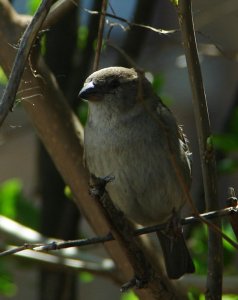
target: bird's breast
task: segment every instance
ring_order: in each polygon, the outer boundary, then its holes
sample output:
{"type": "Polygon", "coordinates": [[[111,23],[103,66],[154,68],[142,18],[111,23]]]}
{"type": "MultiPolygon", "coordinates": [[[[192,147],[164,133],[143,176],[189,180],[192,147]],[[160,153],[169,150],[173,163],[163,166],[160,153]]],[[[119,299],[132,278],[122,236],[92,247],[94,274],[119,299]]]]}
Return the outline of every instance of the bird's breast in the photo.
{"type": "Polygon", "coordinates": [[[147,124],[141,124],[142,127],[134,128],[131,126],[126,128],[119,124],[117,126],[104,128],[88,123],[85,129],[85,151],[87,164],[90,172],[95,175],[101,177],[109,175],[113,175],[116,179],[107,185],[107,189],[111,198],[115,205],[134,221],[143,225],[147,225],[161,223],[168,219],[174,209],[179,211],[184,202],[184,197],[182,193],[175,174],[172,168],[164,138],[161,134],[147,124]]]}

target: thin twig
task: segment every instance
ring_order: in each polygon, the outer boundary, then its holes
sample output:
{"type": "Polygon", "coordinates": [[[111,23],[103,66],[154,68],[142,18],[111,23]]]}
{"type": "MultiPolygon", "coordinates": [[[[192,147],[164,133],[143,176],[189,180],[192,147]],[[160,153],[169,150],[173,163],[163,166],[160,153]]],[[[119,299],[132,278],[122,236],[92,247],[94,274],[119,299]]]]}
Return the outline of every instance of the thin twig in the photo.
{"type": "MultiPolygon", "coordinates": [[[[204,186],[206,206],[207,210],[215,210],[219,209],[219,204],[217,198],[217,181],[215,155],[211,140],[210,124],[205,93],[203,83],[201,71],[198,57],[196,40],[194,32],[194,28],[192,16],[191,4],[191,0],[179,0],[179,20],[184,48],[190,79],[193,96],[193,101],[196,124],[198,136],[204,186]]],[[[222,272],[223,268],[222,253],[222,243],[221,236],[217,234],[209,227],[208,258],[207,297],[207,299],[221,299],[222,289],[222,272]]],[[[218,228],[222,227],[218,219],[215,224],[218,228]]]]}
{"type": "MultiPolygon", "coordinates": [[[[1,252],[0,257],[5,256],[19,252],[27,249],[31,249],[37,251],[46,251],[63,249],[73,247],[79,247],[93,245],[110,241],[114,240],[113,234],[109,233],[108,235],[101,237],[94,237],[86,239],[82,239],[69,241],[51,242],[46,244],[42,243],[34,244],[27,243],[22,246],[11,249],[12,252],[9,252],[9,250],[1,252]]],[[[204,219],[209,220],[233,215],[238,213],[238,207],[230,207],[215,211],[214,211],[201,214],[199,219],[197,216],[192,216],[181,219],[180,222],[181,225],[195,224],[196,223],[201,222],[201,218],[204,219]]],[[[168,226],[166,222],[158,225],[141,228],[135,230],[134,233],[135,236],[156,232],[160,230],[164,230],[168,226]]],[[[238,250],[238,244],[234,241],[229,238],[229,243],[238,250]]],[[[227,239],[226,235],[225,237],[226,241],[227,239]]]]}
{"type": "Polygon", "coordinates": [[[40,245],[36,244],[31,244],[25,243],[25,244],[19,247],[12,248],[8,249],[1,253],[0,253],[0,256],[5,256],[15,254],[24,250],[28,250],[31,249],[31,250],[40,245]],[[1,255],[3,252],[4,254],[5,255],[1,255]]]}
{"type": "Polygon", "coordinates": [[[21,39],[18,52],[17,52],[11,73],[9,77],[9,81],[7,86],[3,94],[0,105],[0,124],[1,126],[9,112],[12,108],[14,104],[15,98],[26,63],[28,57],[32,46],[41,27],[41,26],[47,15],[54,0],[43,0],[40,5],[35,14],[32,20],[26,29],[21,39]]]}
{"type": "Polygon", "coordinates": [[[106,45],[112,48],[118,52],[128,63],[128,64],[136,70],[139,71],[143,72],[143,71],[129,55],[127,55],[127,54],[123,49],[112,43],[108,40],[106,41],[106,45]]]}
{"type": "Polygon", "coordinates": [[[96,11],[94,11],[87,9],[83,9],[87,12],[91,14],[99,15],[103,15],[108,17],[116,19],[125,23],[130,27],[139,27],[153,31],[153,32],[161,34],[166,35],[177,32],[177,30],[176,29],[172,30],[167,30],[155,28],[151,26],[137,23],[128,21],[127,19],[123,18],[113,14],[100,12],[96,11]]]}
{"type": "MultiPolygon", "coordinates": [[[[33,250],[38,251],[43,251],[56,250],[68,248],[73,247],[85,246],[98,244],[99,243],[103,243],[105,242],[114,240],[114,237],[109,232],[109,234],[103,237],[95,237],[87,239],[73,240],[71,241],[53,242],[49,244],[38,246],[33,249],[33,250]]],[[[0,255],[1,257],[1,252],[0,255]]]]}
{"type": "Polygon", "coordinates": [[[101,51],[102,47],[103,35],[105,20],[105,14],[107,7],[107,0],[102,0],[102,6],[101,11],[102,13],[100,17],[98,32],[97,44],[96,49],[94,62],[93,66],[93,70],[94,72],[98,69],[99,65],[101,51]]]}

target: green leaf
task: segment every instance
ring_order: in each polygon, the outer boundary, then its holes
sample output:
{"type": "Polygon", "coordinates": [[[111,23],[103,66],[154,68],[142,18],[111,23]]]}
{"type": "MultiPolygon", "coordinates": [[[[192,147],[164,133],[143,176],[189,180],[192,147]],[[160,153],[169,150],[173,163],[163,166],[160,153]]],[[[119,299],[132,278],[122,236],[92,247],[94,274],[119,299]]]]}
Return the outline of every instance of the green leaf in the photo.
{"type": "Polygon", "coordinates": [[[199,299],[201,292],[200,293],[199,289],[195,288],[189,288],[188,295],[188,299],[191,300],[195,300],[199,299]]]}
{"type": "Polygon", "coordinates": [[[238,296],[236,295],[228,294],[226,295],[222,295],[222,300],[237,300],[238,298],[238,296]]]}
{"type": "Polygon", "coordinates": [[[71,190],[69,186],[65,186],[64,191],[65,196],[70,199],[72,199],[72,194],[71,190]]]}
{"type": "Polygon", "coordinates": [[[161,94],[162,90],[162,89],[164,85],[165,80],[163,75],[161,74],[157,74],[153,76],[152,85],[152,86],[154,90],[157,94],[161,94]]]}
{"type": "Polygon", "coordinates": [[[16,204],[18,196],[22,188],[20,181],[17,179],[11,179],[11,180],[4,182],[0,187],[0,214],[12,219],[16,219],[17,212],[16,211],[16,204]]]}
{"type": "Polygon", "coordinates": [[[88,32],[89,34],[88,27],[86,26],[81,26],[78,28],[77,37],[77,46],[78,48],[83,50],[86,47],[88,39],[88,32]]]}
{"type": "Polygon", "coordinates": [[[130,292],[123,293],[121,297],[121,300],[139,300],[139,299],[135,294],[133,291],[128,291],[130,292]]]}
{"type": "Polygon", "coordinates": [[[16,295],[17,289],[17,287],[13,281],[13,277],[11,273],[7,270],[9,269],[8,264],[6,264],[6,259],[5,261],[1,260],[0,263],[0,295],[2,295],[6,297],[14,297],[12,296],[16,295]]]}
{"type": "Polygon", "coordinates": [[[213,135],[212,140],[215,148],[216,148],[225,152],[237,151],[238,149],[238,134],[229,133],[227,134],[221,134],[213,135]]]}
{"type": "Polygon", "coordinates": [[[179,0],[171,0],[172,4],[176,6],[178,6],[179,0]]]}
{"type": "Polygon", "coordinates": [[[7,84],[8,80],[1,66],[0,69],[0,84],[4,86],[7,84]]]}
{"type": "Polygon", "coordinates": [[[27,3],[27,10],[29,14],[33,15],[39,6],[41,2],[41,0],[28,0],[27,3]]]}
{"type": "Polygon", "coordinates": [[[80,281],[84,283],[88,283],[92,282],[95,278],[91,273],[87,272],[80,272],[79,277],[80,277],[80,281]]]}
{"type": "Polygon", "coordinates": [[[38,228],[39,220],[39,213],[37,209],[33,206],[31,202],[24,197],[23,193],[22,182],[18,179],[14,178],[4,182],[0,186],[0,214],[12,219],[26,226],[36,229],[38,228]]]}
{"type": "Polygon", "coordinates": [[[12,296],[16,295],[17,288],[15,284],[8,279],[5,275],[0,276],[0,294],[1,294],[7,297],[14,297],[12,296]]]}
{"type": "Polygon", "coordinates": [[[233,110],[231,120],[229,126],[229,130],[231,133],[235,133],[238,134],[238,107],[233,110]]]}
{"type": "Polygon", "coordinates": [[[225,174],[223,173],[227,174],[230,174],[236,172],[238,169],[238,160],[236,159],[226,158],[218,162],[218,169],[220,173],[225,174]]]}
{"type": "Polygon", "coordinates": [[[163,89],[165,81],[164,77],[162,74],[158,74],[154,75],[151,73],[147,73],[146,75],[147,79],[151,82],[154,92],[160,97],[163,103],[167,106],[171,106],[171,105],[173,101],[171,97],[167,95],[163,94],[163,89]]]}
{"type": "MultiPolygon", "coordinates": [[[[234,273],[236,272],[236,268],[234,265],[234,259],[236,252],[236,251],[232,245],[224,239],[223,240],[224,258],[224,263],[226,267],[226,271],[229,271],[229,273],[234,273]]],[[[223,232],[233,240],[236,241],[236,238],[231,225],[227,222],[223,224],[223,232]]]]}
{"type": "Polygon", "coordinates": [[[87,120],[88,112],[88,104],[85,102],[81,101],[80,104],[77,109],[77,113],[82,124],[85,125],[87,120]]]}
{"type": "Polygon", "coordinates": [[[207,270],[207,257],[203,254],[207,253],[207,228],[204,226],[200,226],[194,228],[191,235],[193,237],[191,240],[192,248],[191,246],[193,260],[195,265],[197,275],[198,274],[206,274],[207,270]]]}

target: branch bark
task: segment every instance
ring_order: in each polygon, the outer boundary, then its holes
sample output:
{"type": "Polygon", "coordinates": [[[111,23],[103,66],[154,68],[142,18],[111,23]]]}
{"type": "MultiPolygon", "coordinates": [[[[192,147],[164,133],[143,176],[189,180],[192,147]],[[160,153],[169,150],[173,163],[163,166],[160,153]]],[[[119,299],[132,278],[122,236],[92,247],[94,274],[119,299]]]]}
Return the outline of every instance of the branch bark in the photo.
{"type": "MultiPolygon", "coordinates": [[[[178,9],[180,26],[181,30],[183,47],[185,52],[190,81],[193,97],[193,104],[196,124],[198,137],[204,187],[206,207],[207,211],[219,209],[220,206],[218,202],[217,193],[217,180],[215,154],[211,139],[211,135],[209,115],[207,107],[207,103],[203,83],[199,60],[198,56],[196,39],[195,34],[192,15],[191,0],[180,0],[178,9]]],[[[209,229],[208,254],[208,267],[207,286],[206,299],[221,299],[222,291],[223,254],[222,244],[222,240],[220,235],[209,229]]],[[[221,222],[218,220],[213,222],[217,227],[221,228],[221,222]]]]}
{"type": "Polygon", "coordinates": [[[102,0],[102,5],[101,9],[102,15],[101,13],[100,18],[98,30],[97,44],[96,49],[94,62],[93,67],[93,72],[97,71],[99,66],[101,50],[102,50],[103,36],[104,28],[105,18],[105,14],[107,7],[107,0],[102,0]]]}

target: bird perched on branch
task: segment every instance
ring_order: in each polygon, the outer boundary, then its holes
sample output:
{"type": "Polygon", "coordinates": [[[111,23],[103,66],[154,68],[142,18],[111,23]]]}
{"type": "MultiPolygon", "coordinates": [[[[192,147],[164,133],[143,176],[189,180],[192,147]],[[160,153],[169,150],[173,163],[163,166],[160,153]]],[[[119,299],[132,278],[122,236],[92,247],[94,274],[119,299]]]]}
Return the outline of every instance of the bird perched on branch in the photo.
{"type": "MultiPolygon", "coordinates": [[[[131,220],[144,226],[159,224],[165,222],[171,225],[174,219],[174,215],[179,215],[180,211],[186,200],[186,191],[190,187],[191,175],[190,153],[185,138],[172,113],[161,101],[159,97],[154,93],[150,83],[141,72],[131,69],[120,67],[111,67],[97,71],[87,78],[83,87],[79,94],[81,98],[89,101],[89,115],[85,130],[85,152],[86,162],[90,172],[99,177],[112,175],[116,178],[112,183],[108,184],[106,188],[115,206],[122,211],[131,220]]],[[[175,231],[169,225],[167,230],[157,232],[165,259],[165,264],[168,276],[172,279],[176,279],[187,273],[194,273],[194,266],[183,236],[181,227],[177,227],[175,231]]]]}

